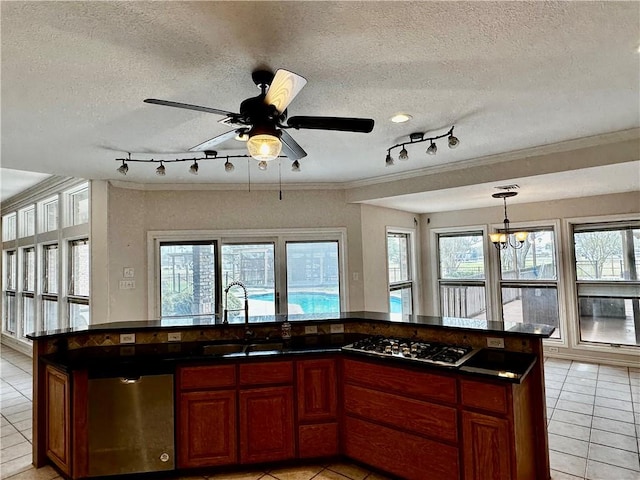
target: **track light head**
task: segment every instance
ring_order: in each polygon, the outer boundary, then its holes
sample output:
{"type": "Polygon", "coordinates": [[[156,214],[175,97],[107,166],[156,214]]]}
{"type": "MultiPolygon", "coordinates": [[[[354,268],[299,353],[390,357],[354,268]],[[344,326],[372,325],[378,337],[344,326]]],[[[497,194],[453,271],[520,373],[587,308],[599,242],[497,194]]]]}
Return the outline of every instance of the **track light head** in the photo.
{"type": "Polygon", "coordinates": [[[190,166],[189,172],[194,175],[197,175],[198,173],[199,167],[197,161],[193,161],[195,162],[190,166]]]}
{"type": "Polygon", "coordinates": [[[298,160],[295,160],[292,164],[292,166],[291,171],[295,172],[299,172],[300,170],[300,164],[298,160]]]}
{"type": "Polygon", "coordinates": [[[161,161],[159,168],[158,166],[155,173],[160,176],[164,176],[166,175],[166,171],[165,167],[161,161]]]}
{"type": "Polygon", "coordinates": [[[224,165],[225,171],[229,173],[234,171],[234,166],[227,158],[224,165]]]}
{"type": "Polygon", "coordinates": [[[392,166],[394,163],[393,157],[391,156],[390,152],[388,152],[385,160],[386,166],[392,166]]]}
{"type": "Polygon", "coordinates": [[[263,160],[258,163],[258,168],[263,171],[267,170],[268,166],[268,165],[267,161],[263,160]]]}
{"type": "Polygon", "coordinates": [[[451,134],[448,138],[448,145],[450,149],[455,149],[459,144],[460,143],[458,138],[451,134]]]}
{"type": "Polygon", "coordinates": [[[123,175],[126,175],[128,171],[129,168],[127,163],[123,160],[122,161],[122,165],[116,170],[123,175]]]}
{"type": "Polygon", "coordinates": [[[429,155],[435,155],[437,152],[437,148],[436,144],[432,140],[429,147],[427,148],[426,153],[429,155]]]}
{"type": "Polygon", "coordinates": [[[403,147],[399,154],[399,160],[405,161],[409,159],[408,153],[406,149],[403,144],[403,147]]]}

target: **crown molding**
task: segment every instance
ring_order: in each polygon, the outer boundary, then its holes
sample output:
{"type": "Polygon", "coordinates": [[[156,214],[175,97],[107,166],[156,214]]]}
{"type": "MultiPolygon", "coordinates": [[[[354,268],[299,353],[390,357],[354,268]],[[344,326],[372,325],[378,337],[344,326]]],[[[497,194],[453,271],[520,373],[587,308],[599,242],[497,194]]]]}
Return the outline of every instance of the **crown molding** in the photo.
{"type": "Polygon", "coordinates": [[[74,186],[84,182],[88,182],[88,180],[71,177],[56,176],[52,176],[2,202],[2,206],[1,210],[3,215],[45,199],[50,196],[55,195],[74,186]]]}
{"type": "Polygon", "coordinates": [[[259,183],[249,185],[246,183],[225,184],[227,183],[166,183],[158,184],[131,182],[119,180],[109,180],[110,184],[117,188],[148,191],[179,190],[186,191],[232,191],[236,192],[241,191],[276,191],[280,190],[284,191],[307,190],[344,190],[343,185],[339,183],[289,183],[280,185],[276,184],[267,184],[259,183]]]}

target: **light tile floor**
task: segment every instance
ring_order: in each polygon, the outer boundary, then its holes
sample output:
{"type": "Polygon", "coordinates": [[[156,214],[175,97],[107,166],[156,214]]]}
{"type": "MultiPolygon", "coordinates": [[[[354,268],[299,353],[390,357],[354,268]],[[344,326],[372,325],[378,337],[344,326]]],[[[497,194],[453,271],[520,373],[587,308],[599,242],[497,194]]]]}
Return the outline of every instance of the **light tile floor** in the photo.
{"type": "MultiPolygon", "coordinates": [[[[628,368],[551,359],[545,361],[550,453],[553,480],[640,480],[640,368],[628,368]]],[[[0,478],[11,480],[48,480],[61,478],[53,468],[47,467],[36,470],[31,465],[31,358],[2,345],[0,352],[0,478]]],[[[384,480],[388,478],[352,464],[338,463],[277,469],[265,471],[251,471],[219,475],[183,477],[184,479],[249,480],[384,480]]]]}

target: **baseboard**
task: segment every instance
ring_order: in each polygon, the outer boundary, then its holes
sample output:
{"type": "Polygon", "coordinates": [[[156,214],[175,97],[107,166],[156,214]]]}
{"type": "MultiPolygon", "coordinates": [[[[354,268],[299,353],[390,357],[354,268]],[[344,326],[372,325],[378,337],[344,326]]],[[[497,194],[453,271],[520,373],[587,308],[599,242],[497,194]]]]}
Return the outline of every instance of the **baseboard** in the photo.
{"type": "Polygon", "coordinates": [[[0,337],[0,343],[7,346],[28,356],[31,357],[33,356],[33,349],[32,344],[17,339],[3,333],[2,333],[0,337]]]}

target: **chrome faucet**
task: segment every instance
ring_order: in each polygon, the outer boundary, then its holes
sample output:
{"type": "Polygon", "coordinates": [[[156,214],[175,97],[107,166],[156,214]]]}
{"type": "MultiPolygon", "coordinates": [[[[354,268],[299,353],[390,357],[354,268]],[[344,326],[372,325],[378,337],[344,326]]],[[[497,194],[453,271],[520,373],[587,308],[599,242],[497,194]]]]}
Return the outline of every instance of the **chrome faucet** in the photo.
{"type": "Polygon", "coordinates": [[[242,311],[242,309],[229,310],[227,307],[228,305],[227,299],[229,290],[234,286],[238,286],[243,289],[244,295],[244,299],[245,325],[248,325],[249,321],[249,316],[248,297],[247,290],[245,286],[242,282],[238,281],[233,281],[224,289],[225,297],[225,306],[223,314],[223,323],[228,325],[228,311],[242,311]]]}

